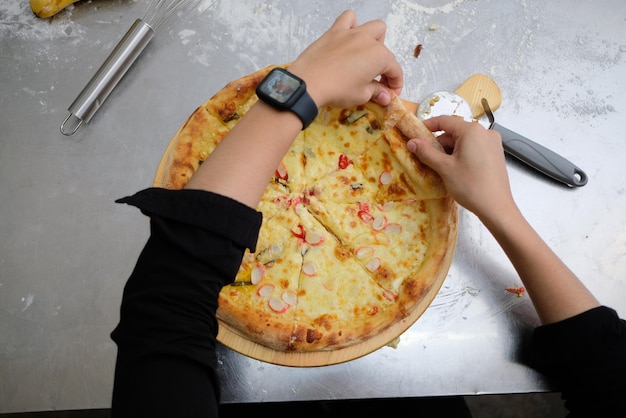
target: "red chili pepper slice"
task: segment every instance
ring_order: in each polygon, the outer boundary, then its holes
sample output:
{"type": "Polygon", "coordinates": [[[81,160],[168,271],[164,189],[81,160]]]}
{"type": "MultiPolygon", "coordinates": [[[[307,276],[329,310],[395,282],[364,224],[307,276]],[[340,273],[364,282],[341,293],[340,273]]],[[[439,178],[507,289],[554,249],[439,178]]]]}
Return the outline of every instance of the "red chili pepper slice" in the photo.
{"type": "Polygon", "coordinates": [[[369,213],[365,211],[359,211],[357,214],[357,215],[364,223],[368,223],[373,221],[374,220],[374,216],[369,213]]]}
{"type": "Polygon", "coordinates": [[[297,231],[292,230],[291,232],[296,238],[303,239],[305,238],[305,234],[304,227],[300,224],[296,227],[297,231]]]}
{"type": "Polygon", "coordinates": [[[345,154],[341,154],[339,157],[338,165],[340,169],[344,169],[348,167],[351,162],[345,154]]]}

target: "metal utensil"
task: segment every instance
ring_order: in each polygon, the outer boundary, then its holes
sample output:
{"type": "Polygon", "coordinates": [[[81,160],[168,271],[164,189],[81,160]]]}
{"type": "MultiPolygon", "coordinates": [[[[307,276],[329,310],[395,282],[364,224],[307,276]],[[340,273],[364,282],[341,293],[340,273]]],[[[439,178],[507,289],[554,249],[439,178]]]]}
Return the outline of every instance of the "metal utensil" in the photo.
{"type": "Polygon", "coordinates": [[[493,111],[501,105],[502,95],[497,83],[485,74],[474,74],[461,84],[453,93],[447,92],[437,92],[430,95],[421,102],[417,108],[416,113],[419,118],[424,119],[440,115],[455,115],[470,121],[474,120],[491,129],[498,131],[501,135],[505,152],[545,175],[571,187],[579,187],[585,185],[588,180],[586,173],[563,157],[517,133],[495,123],[493,111]],[[478,118],[484,115],[488,116],[489,124],[478,118]]]}
{"type": "Polygon", "coordinates": [[[500,133],[505,152],[546,175],[571,187],[577,187],[584,186],[588,180],[586,173],[581,169],[565,158],[545,147],[519,134],[496,123],[487,99],[483,98],[481,102],[490,123],[489,128],[494,130],[500,133]]]}
{"type": "Polygon", "coordinates": [[[83,123],[88,123],[118,83],[148,44],[155,34],[158,27],[177,13],[186,8],[197,0],[155,0],[150,3],[143,18],[137,19],[87,84],[68,109],[69,113],[60,126],[61,134],[68,136],[73,135],[83,123]]]}

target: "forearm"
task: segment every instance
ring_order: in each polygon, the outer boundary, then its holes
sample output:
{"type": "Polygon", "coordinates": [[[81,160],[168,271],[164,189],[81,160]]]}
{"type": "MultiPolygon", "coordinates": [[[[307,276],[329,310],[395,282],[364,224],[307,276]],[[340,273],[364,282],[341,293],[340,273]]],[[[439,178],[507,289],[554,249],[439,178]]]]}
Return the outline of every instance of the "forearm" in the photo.
{"type": "Polygon", "coordinates": [[[187,184],[185,188],[210,191],[231,198],[254,208],[258,205],[259,200],[271,177],[294,139],[302,128],[302,122],[294,113],[279,111],[262,102],[257,102],[246,114],[195,173],[187,184]]]}
{"type": "Polygon", "coordinates": [[[423,140],[410,140],[406,146],[422,161],[440,174],[449,193],[464,207],[476,214],[498,242],[517,271],[544,326],[538,327],[534,333],[531,363],[561,387],[567,407],[577,416],[625,416],[622,398],[626,390],[626,323],[620,320],[614,311],[601,306],[583,284],[555,254],[526,220],[517,206],[511,192],[501,139],[497,132],[452,116],[443,116],[426,120],[425,125],[432,131],[444,131],[438,138],[443,146],[452,150],[451,154],[442,152],[423,140]]]}
{"type": "Polygon", "coordinates": [[[543,324],[550,324],[576,315],[598,306],[598,301],[575,275],[556,255],[526,220],[516,206],[495,219],[483,219],[484,223],[498,242],[518,273],[534,305],[543,324]]]}

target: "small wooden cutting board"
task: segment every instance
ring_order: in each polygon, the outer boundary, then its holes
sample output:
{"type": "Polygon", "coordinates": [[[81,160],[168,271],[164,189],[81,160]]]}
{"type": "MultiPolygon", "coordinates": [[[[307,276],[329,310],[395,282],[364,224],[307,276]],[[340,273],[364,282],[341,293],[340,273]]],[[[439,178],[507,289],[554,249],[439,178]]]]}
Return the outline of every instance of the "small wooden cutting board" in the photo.
{"type": "MultiPolygon", "coordinates": [[[[485,114],[483,107],[481,103],[482,98],[486,98],[493,112],[499,108],[502,102],[502,95],[499,86],[488,75],[478,73],[471,76],[462,83],[454,92],[464,98],[470,106],[473,118],[477,119],[485,114]]],[[[402,99],[405,106],[412,113],[417,113],[418,103],[402,99]]]]}

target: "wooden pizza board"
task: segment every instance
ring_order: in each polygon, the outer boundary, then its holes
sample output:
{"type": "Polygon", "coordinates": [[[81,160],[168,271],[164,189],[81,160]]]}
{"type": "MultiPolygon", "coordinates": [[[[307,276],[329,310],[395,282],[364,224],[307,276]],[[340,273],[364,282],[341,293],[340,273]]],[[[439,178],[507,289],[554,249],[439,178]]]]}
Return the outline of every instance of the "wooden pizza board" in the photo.
{"type": "MultiPolygon", "coordinates": [[[[472,112],[472,118],[477,119],[485,114],[484,109],[481,102],[482,98],[486,98],[492,111],[498,110],[502,102],[502,95],[499,86],[488,75],[478,73],[471,76],[462,83],[454,92],[465,99],[468,103],[472,112]]],[[[409,112],[416,114],[420,103],[418,103],[402,99],[403,103],[409,112]]]]}
{"type": "MultiPolygon", "coordinates": [[[[334,350],[310,352],[287,352],[277,351],[249,340],[240,334],[233,328],[218,320],[219,326],[217,340],[226,346],[239,353],[258,360],[273,364],[296,367],[312,367],[336,364],[353,360],[366,355],[388,345],[393,345],[397,340],[424,312],[430,305],[441,287],[446,277],[454,255],[454,248],[451,248],[441,261],[444,267],[440,271],[439,276],[434,278],[431,286],[422,300],[416,305],[411,314],[380,333],[367,340],[349,347],[334,350]]],[[[500,90],[490,78],[481,74],[475,74],[463,83],[456,92],[467,100],[473,110],[480,106],[480,101],[483,96],[487,98],[493,110],[497,109],[501,102],[500,90]]],[[[176,143],[181,127],[168,145],[157,169],[153,183],[153,187],[162,187],[166,183],[168,159],[176,143]]],[[[450,224],[455,226],[449,230],[450,242],[456,243],[458,230],[458,214],[456,210],[450,215],[455,218],[450,220],[450,224]]],[[[415,113],[419,103],[402,100],[409,111],[415,113]]],[[[478,110],[474,117],[480,116],[478,110]]]]}

